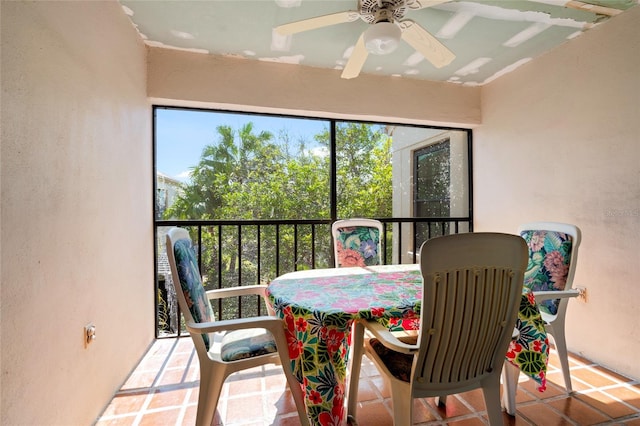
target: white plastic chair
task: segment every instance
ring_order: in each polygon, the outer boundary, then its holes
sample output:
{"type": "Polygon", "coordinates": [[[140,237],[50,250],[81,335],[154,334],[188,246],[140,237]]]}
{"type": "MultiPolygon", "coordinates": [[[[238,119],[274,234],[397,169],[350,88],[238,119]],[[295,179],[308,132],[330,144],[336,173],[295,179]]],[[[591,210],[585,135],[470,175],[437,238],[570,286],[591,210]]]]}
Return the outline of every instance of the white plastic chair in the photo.
{"type": "Polygon", "coordinates": [[[368,266],[379,265],[383,263],[382,251],[383,225],[380,221],[371,219],[359,218],[338,220],[332,224],[332,233],[334,244],[335,267],[364,266],[368,266]]]}
{"type": "MultiPolygon", "coordinates": [[[[573,284],[577,263],[578,250],[581,242],[581,231],[576,225],[554,222],[532,222],[521,225],[518,229],[518,233],[526,240],[529,250],[529,262],[525,276],[525,286],[530,288],[540,309],[546,332],[551,335],[559,358],[567,392],[571,394],[572,388],[565,334],[565,320],[569,299],[580,296],[580,291],[573,288],[573,284]],[[548,259],[547,267],[544,263],[548,259]]],[[[506,361],[503,378],[505,389],[503,396],[503,403],[508,414],[515,415],[516,410],[515,401],[520,370],[506,361]]]]}
{"type": "Polygon", "coordinates": [[[413,398],[440,397],[477,388],[482,388],[490,423],[494,425],[502,424],[500,400],[500,375],[505,355],[512,336],[521,298],[524,273],[527,262],[527,249],[523,239],[515,235],[492,233],[466,233],[430,239],[421,246],[420,265],[423,278],[423,294],[420,329],[415,343],[399,339],[376,321],[361,322],[375,337],[364,341],[365,352],[390,384],[395,426],[407,426],[412,424],[413,398]]]}
{"type": "Polygon", "coordinates": [[[188,232],[181,228],[171,228],[166,237],[167,255],[178,302],[197,353],[200,367],[200,383],[196,422],[196,426],[210,426],[214,417],[222,386],[227,377],[235,372],[266,364],[281,364],[295,402],[302,426],[308,424],[301,387],[291,372],[291,367],[283,321],[275,316],[263,316],[230,320],[214,321],[214,315],[209,300],[250,295],[258,295],[266,301],[266,286],[256,285],[211,290],[205,292],[188,232]]]}

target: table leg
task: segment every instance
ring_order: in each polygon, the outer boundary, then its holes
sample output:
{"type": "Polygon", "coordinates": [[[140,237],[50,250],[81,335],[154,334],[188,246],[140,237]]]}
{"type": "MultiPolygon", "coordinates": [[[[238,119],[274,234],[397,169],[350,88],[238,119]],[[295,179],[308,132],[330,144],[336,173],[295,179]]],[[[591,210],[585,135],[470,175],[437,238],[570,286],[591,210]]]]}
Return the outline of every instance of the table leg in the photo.
{"type": "Polygon", "coordinates": [[[364,333],[364,326],[356,319],[353,324],[352,333],[352,344],[350,360],[350,369],[347,402],[347,418],[351,417],[355,418],[358,399],[358,391],[363,351],[364,333]]]}
{"type": "Polygon", "coordinates": [[[502,405],[506,412],[511,416],[516,416],[516,395],[520,370],[519,368],[505,360],[502,373],[503,383],[502,405]]]}

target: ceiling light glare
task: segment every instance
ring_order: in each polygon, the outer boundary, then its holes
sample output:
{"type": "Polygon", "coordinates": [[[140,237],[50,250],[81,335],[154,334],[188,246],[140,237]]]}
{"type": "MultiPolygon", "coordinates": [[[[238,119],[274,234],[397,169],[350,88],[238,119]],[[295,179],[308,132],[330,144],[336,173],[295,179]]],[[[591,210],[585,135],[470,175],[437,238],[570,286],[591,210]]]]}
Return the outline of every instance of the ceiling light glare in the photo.
{"type": "Polygon", "coordinates": [[[275,2],[278,6],[282,8],[286,8],[299,7],[301,4],[301,0],[275,0],[275,2]]]}
{"type": "Polygon", "coordinates": [[[546,23],[534,23],[524,30],[514,36],[503,44],[503,46],[508,47],[516,47],[525,42],[529,40],[542,32],[551,27],[551,25],[546,23]]]}
{"type": "Polygon", "coordinates": [[[272,38],[270,47],[272,51],[277,51],[288,52],[290,49],[292,41],[292,35],[283,35],[278,32],[274,29],[272,31],[272,38]]]}
{"type": "Polygon", "coordinates": [[[460,30],[462,30],[475,15],[469,11],[465,11],[461,10],[456,13],[441,29],[436,36],[439,38],[449,39],[453,39],[457,35],[460,30]]]}
{"type": "Polygon", "coordinates": [[[131,9],[124,5],[122,5],[122,9],[123,9],[126,15],[131,17],[135,14],[134,13],[131,9]]]}
{"type": "Polygon", "coordinates": [[[176,30],[172,30],[170,31],[175,37],[187,40],[190,40],[196,38],[192,34],[187,32],[176,30]]]}
{"type": "Polygon", "coordinates": [[[392,23],[388,22],[380,22],[372,25],[370,28],[366,30],[363,36],[365,46],[369,53],[379,55],[385,55],[394,51],[397,47],[399,43],[401,35],[401,31],[399,27],[392,23]]]}
{"type": "Polygon", "coordinates": [[[478,73],[480,68],[493,60],[487,57],[480,57],[468,64],[464,67],[459,69],[460,70],[455,71],[455,74],[461,76],[465,76],[478,73]]]}

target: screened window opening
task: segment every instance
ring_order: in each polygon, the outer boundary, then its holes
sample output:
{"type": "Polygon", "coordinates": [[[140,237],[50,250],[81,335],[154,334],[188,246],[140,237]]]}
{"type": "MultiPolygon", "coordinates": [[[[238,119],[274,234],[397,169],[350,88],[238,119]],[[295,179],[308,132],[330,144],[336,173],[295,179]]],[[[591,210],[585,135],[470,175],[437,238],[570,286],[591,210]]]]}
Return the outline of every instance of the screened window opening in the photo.
{"type": "MultiPolygon", "coordinates": [[[[165,250],[165,234],[171,226],[188,228],[197,251],[198,266],[206,289],[268,283],[281,274],[295,270],[332,267],[335,263],[330,227],[334,220],[359,217],[377,219],[383,223],[382,258],[384,264],[415,262],[417,250],[424,240],[447,233],[469,232],[472,228],[469,159],[471,136],[470,130],[280,115],[155,106],[154,111],[154,212],[156,231],[156,298],[158,335],[171,335],[181,330],[165,250]]],[[[213,308],[220,319],[236,318],[264,312],[265,307],[255,301],[241,298],[213,308]]]]}

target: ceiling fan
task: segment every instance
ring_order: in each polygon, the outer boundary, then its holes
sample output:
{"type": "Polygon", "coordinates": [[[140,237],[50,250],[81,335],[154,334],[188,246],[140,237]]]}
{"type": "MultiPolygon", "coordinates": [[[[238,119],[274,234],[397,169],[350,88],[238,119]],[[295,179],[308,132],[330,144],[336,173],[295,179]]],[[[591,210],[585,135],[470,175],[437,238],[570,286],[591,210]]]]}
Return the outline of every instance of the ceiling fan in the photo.
{"type": "Polygon", "coordinates": [[[358,76],[367,58],[369,53],[381,55],[391,53],[397,46],[401,38],[438,68],[448,65],[456,56],[432,35],[417,23],[404,17],[407,10],[411,11],[426,8],[450,1],[448,0],[358,0],[358,11],[350,10],[303,20],[282,25],[274,29],[283,36],[348,22],[354,22],[359,18],[372,25],[361,34],[343,71],[341,77],[345,79],[350,79],[358,76]]]}

